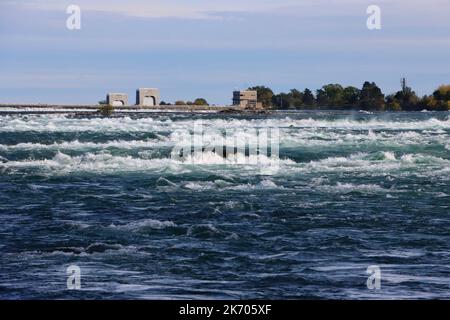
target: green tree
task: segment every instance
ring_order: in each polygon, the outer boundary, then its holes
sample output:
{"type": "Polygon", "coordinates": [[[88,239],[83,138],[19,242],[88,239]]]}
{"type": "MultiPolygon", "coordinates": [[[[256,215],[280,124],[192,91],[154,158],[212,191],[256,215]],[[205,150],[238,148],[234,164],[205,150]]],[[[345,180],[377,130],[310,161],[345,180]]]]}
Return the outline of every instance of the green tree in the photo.
{"type": "Polygon", "coordinates": [[[343,104],[346,106],[353,107],[357,106],[359,101],[360,91],[358,88],[351,86],[347,86],[343,91],[343,104]]]}
{"type": "Polygon", "coordinates": [[[307,88],[306,88],[303,93],[303,105],[310,107],[314,105],[315,101],[315,98],[311,90],[307,88]]]}
{"type": "Polygon", "coordinates": [[[113,114],[115,109],[113,106],[106,104],[101,104],[98,110],[98,112],[104,116],[109,116],[113,114]]]}
{"type": "Polygon", "coordinates": [[[326,106],[330,105],[329,99],[327,94],[326,93],[323,89],[320,89],[316,90],[316,99],[317,105],[321,107],[322,106],[326,106]]]}
{"type": "Polygon", "coordinates": [[[401,105],[399,101],[395,98],[395,95],[391,94],[386,97],[386,109],[392,111],[400,111],[401,109],[401,105]]]}
{"type": "Polygon", "coordinates": [[[290,99],[291,106],[297,109],[299,109],[302,107],[303,103],[303,93],[300,91],[296,89],[291,89],[289,94],[291,101],[290,99]]]}
{"type": "Polygon", "coordinates": [[[275,108],[280,109],[290,109],[292,106],[292,98],[290,94],[283,93],[279,93],[279,94],[273,96],[272,99],[272,104],[275,108]]]}
{"type": "Polygon", "coordinates": [[[269,88],[264,86],[253,86],[255,87],[250,87],[249,90],[256,90],[257,92],[258,97],[258,101],[261,102],[264,108],[270,108],[273,106],[272,101],[274,95],[273,91],[269,88]]]}
{"type": "Polygon", "coordinates": [[[278,109],[299,109],[302,107],[303,103],[303,93],[300,91],[296,89],[291,89],[289,93],[280,93],[278,94],[273,96],[272,100],[272,104],[278,109]]]}
{"type": "Polygon", "coordinates": [[[366,81],[363,85],[362,89],[360,93],[359,102],[360,107],[365,110],[383,110],[385,105],[384,95],[379,87],[373,82],[368,82],[366,81]]]}
{"type": "Polygon", "coordinates": [[[433,96],[436,101],[439,110],[450,110],[450,85],[441,85],[435,92],[434,90],[433,96]]]}
{"type": "Polygon", "coordinates": [[[395,98],[400,104],[402,110],[416,110],[418,105],[419,99],[414,91],[409,87],[405,87],[400,91],[399,91],[395,94],[395,98]]]}
{"type": "Polygon", "coordinates": [[[317,90],[317,104],[322,107],[331,107],[342,106],[343,102],[343,91],[344,91],[343,87],[339,84],[327,84],[329,85],[324,85],[321,89],[317,90]]]}
{"type": "Polygon", "coordinates": [[[193,103],[194,105],[203,106],[207,106],[209,105],[206,99],[202,98],[197,98],[193,103]]]}
{"type": "Polygon", "coordinates": [[[434,96],[436,100],[445,101],[450,101],[450,85],[441,85],[435,92],[434,90],[433,96],[434,96]]]}
{"type": "Polygon", "coordinates": [[[186,105],[186,103],[184,101],[180,100],[179,100],[175,102],[175,105],[186,105]]]}

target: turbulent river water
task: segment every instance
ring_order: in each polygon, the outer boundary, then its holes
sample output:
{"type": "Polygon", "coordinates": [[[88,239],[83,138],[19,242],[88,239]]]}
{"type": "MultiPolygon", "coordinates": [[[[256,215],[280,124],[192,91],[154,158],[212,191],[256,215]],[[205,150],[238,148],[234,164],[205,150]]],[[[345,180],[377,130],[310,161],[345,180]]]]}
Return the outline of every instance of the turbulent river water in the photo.
{"type": "MultiPolygon", "coordinates": [[[[67,298],[100,299],[260,299],[333,298],[337,299],[450,298],[450,113],[375,113],[323,111],[319,112],[279,112],[267,115],[173,114],[129,114],[100,117],[60,115],[0,115],[0,299],[63,299],[67,298]],[[278,170],[264,170],[270,159],[257,165],[224,162],[208,153],[200,161],[186,162],[170,157],[172,147],[183,140],[198,120],[214,131],[278,128],[280,133],[278,170]],[[68,290],[66,268],[73,264],[81,269],[81,290],[68,290]],[[372,291],[367,287],[368,266],[378,266],[381,271],[381,287],[372,291]]],[[[250,130],[246,135],[250,142],[253,138],[250,130]]]]}

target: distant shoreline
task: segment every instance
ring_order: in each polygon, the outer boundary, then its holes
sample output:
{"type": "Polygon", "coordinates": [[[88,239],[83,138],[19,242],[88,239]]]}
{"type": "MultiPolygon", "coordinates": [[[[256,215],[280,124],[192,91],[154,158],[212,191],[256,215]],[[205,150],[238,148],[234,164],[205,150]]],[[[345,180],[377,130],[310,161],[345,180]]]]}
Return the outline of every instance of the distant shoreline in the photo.
{"type": "MultiPolygon", "coordinates": [[[[365,113],[386,113],[419,112],[446,111],[442,110],[368,110],[340,108],[333,107],[327,108],[283,109],[246,110],[235,106],[211,106],[189,105],[162,105],[158,106],[130,106],[114,107],[114,113],[118,114],[161,113],[213,113],[236,114],[255,114],[277,112],[314,111],[349,111],[365,113]]],[[[55,104],[0,104],[0,114],[65,114],[69,113],[80,114],[101,114],[100,109],[103,105],[89,105],[55,104]]]]}
{"type": "MultiPolygon", "coordinates": [[[[97,110],[105,105],[95,104],[47,104],[15,103],[0,103],[0,109],[9,108],[42,108],[65,109],[93,109],[97,110]]],[[[148,106],[143,106],[132,105],[128,106],[113,107],[116,109],[125,109],[132,110],[137,109],[141,110],[164,109],[192,109],[197,110],[222,109],[233,108],[233,106],[213,106],[191,105],[170,105],[148,106]]]]}
{"type": "MultiPolygon", "coordinates": [[[[23,114],[40,113],[44,114],[47,113],[99,113],[99,111],[104,105],[73,105],[51,104],[0,104],[0,114],[11,113],[19,113],[23,114]]],[[[210,113],[225,111],[229,110],[234,111],[238,111],[238,108],[230,106],[209,106],[187,105],[163,105],[154,107],[142,106],[130,106],[114,107],[114,113],[129,113],[174,112],[196,112],[201,113],[206,112],[210,113]]]]}

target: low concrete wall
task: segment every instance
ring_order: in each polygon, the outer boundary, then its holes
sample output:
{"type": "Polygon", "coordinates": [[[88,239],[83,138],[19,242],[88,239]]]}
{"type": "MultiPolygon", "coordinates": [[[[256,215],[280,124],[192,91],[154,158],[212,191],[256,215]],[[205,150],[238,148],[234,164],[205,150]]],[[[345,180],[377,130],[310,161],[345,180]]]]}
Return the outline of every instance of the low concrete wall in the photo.
{"type": "MultiPolygon", "coordinates": [[[[63,105],[41,104],[0,104],[0,112],[7,112],[12,109],[25,112],[33,112],[34,109],[37,112],[56,112],[72,112],[89,111],[96,112],[102,105],[63,105]]],[[[239,110],[239,108],[231,106],[206,106],[184,105],[164,105],[162,106],[154,106],[150,107],[142,106],[132,106],[114,107],[114,110],[118,112],[123,111],[146,111],[144,110],[162,112],[168,111],[191,112],[200,112],[202,111],[217,112],[225,110],[239,110]]]]}

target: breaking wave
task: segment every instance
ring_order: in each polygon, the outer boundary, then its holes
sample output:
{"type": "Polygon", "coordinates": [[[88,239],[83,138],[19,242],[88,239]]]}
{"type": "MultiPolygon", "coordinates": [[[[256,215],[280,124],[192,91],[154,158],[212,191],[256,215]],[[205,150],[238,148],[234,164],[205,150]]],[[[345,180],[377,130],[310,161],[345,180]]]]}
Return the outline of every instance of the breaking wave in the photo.
{"type": "Polygon", "coordinates": [[[392,192],[392,190],[384,188],[376,184],[362,184],[342,183],[338,183],[335,185],[327,185],[319,186],[317,189],[323,192],[330,193],[340,193],[344,194],[353,193],[362,193],[366,194],[377,193],[383,193],[392,192]]]}
{"type": "Polygon", "coordinates": [[[285,159],[282,160],[262,155],[248,157],[242,154],[238,153],[232,157],[224,158],[212,152],[206,152],[192,156],[188,156],[185,160],[177,160],[169,158],[155,158],[149,159],[137,158],[130,156],[119,156],[108,153],[88,153],[78,156],[72,156],[58,151],[52,159],[34,160],[30,159],[19,161],[8,161],[0,163],[0,169],[39,169],[53,172],[57,172],[61,174],[75,172],[116,172],[141,171],[169,169],[176,172],[205,165],[232,166],[243,165],[247,168],[276,165],[280,164],[285,165],[293,164],[293,160],[285,159]]]}
{"type": "Polygon", "coordinates": [[[130,141],[120,140],[109,141],[105,143],[85,142],[81,142],[78,140],[60,142],[60,143],[45,144],[37,143],[21,143],[13,145],[0,145],[0,150],[6,151],[27,150],[78,150],[101,149],[114,148],[131,150],[131,149],[148,147],[163,146],[167,144],[165,139],[149,139],[145,140],[134,140],[130,141]]]}
{"type": "MultiPolygon", "coordinates": [[[[20,131],[53,132],[111,131],[120,132],[150,132],[184,130],[192,130],[193,120],[182,119],[175,121],[166,118],[162,119],[155,117],[133,118],[129,117],[111,118],[75,118],[64,115],[28,115],[24,117],[19,117],[12,115],[0,117],[0,132],[16,132],[20,131]]],[[[207,127],[217,129],[236,128],[234,129],[271,127],[282,128],[325,128],[359,130],[369,129],[398,130],[423,130],[450,129],[450,121],[449,116],[445,119],[430,118],[425,120],[409,121],[381,120],[377,119],[357,120],[350,118],[342,118],[330,120],[309,118],[305,119],[293,119],[289,117],[275,119],[210,119],[204,122],[207,127]]]]}
{"type": "Polygon", "coordinates": [[[177,226],[174,222],[170,221],[163,221],[152,219],[145,219],[143,220],[130,222],[130,223],[122,225],[117,225],[111,224],[110,228],[127,231],[143,231],[151,229],[163,229],[177,226]]]}

